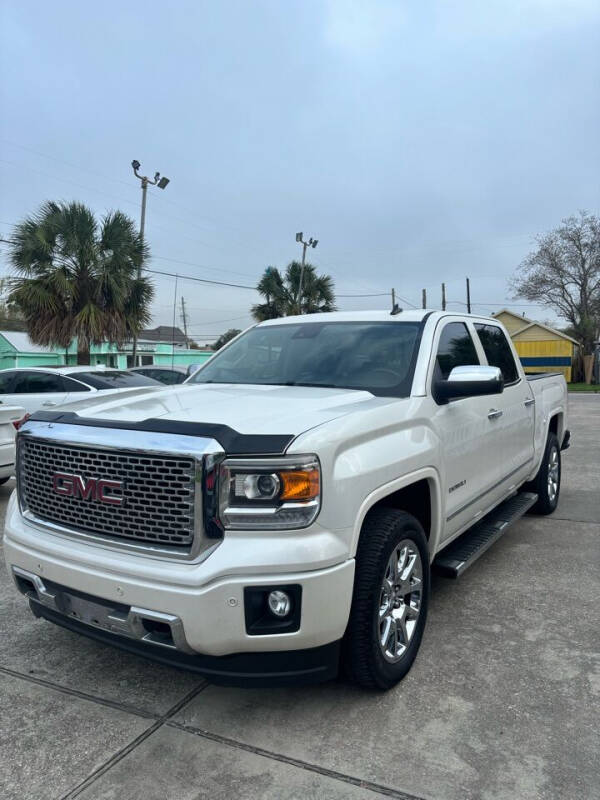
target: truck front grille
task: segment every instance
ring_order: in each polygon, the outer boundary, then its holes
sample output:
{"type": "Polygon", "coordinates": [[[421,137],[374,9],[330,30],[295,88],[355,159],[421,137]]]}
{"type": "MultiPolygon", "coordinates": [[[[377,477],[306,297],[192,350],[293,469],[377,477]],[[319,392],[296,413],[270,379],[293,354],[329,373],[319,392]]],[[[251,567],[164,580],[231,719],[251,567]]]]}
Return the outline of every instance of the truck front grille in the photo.
{"type": "Polygon", "coordinates": [[[35,517],[75,531],[107,537],[111,539],[135,541],[153,546],[164,545],[180,548],[191,546],[194,534],[195,462],[193,458],[80,447],[23,437],[19,443],[19,491],[21,507],[35,517]]]}

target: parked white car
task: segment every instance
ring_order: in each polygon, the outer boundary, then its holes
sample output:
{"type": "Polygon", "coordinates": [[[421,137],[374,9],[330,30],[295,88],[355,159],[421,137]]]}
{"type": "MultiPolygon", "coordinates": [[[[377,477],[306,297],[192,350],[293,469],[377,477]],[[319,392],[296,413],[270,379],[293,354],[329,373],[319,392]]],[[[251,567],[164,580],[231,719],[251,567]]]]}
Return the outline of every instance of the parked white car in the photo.
{"type": "Polygon", "coordinates": [[[51,368],[31,367],[0,370],[0,403],[22,406],[29,415],[39,410],[57,407],[76,400],[93,398],[94,396],[159,385],[157,381],[149,377],[128,371],[101,367],[75,366],[51,368]]]}
{"type": "Polygon", "coordinates": [[[21,407],[4,405],[0,405],[0,485],[6,483],[15,471],[15,438],[17,425],[25,418],[26,414],[25,409],[21,407]]]}

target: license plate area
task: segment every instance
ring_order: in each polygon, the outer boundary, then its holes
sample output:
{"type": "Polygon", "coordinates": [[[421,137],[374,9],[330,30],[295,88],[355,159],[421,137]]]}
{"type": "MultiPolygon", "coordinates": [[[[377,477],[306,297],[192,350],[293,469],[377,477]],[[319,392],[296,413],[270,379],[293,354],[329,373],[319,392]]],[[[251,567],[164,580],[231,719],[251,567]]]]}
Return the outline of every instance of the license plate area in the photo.
{"type": "Polygon", "coordinates": [[[186,641],[182,622],[178,616],[136,606],[130,606],[91,595],[60,585],[13,565],[12,570],[17,589],[34,603],[38,603],[79,622],[110,632],[147,643],[190,653],[194,652],[189,646],[186,641]]]}

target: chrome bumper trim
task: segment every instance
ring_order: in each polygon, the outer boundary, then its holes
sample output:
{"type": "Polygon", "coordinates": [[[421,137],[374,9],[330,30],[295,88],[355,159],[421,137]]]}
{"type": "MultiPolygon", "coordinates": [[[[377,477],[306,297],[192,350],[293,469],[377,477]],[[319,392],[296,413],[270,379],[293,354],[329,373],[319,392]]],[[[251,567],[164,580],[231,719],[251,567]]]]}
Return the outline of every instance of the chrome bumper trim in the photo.
{"type": "Polygon", "coordinates": [[[140,607],[114,603],[79,592],[71,592],[68,588],[49,582],[46,585],[40,576],[13,565],[12,572],[17,589],[31,601],[38,603],[66,617],[96,628],[142,642],[192,654],[196,652],[187,643],[181,619],[175,615],[140,607]],[[149,630],[145,622],[158,623],[167,627],[171,636],[166,637],[158,631],[149,630]]]}

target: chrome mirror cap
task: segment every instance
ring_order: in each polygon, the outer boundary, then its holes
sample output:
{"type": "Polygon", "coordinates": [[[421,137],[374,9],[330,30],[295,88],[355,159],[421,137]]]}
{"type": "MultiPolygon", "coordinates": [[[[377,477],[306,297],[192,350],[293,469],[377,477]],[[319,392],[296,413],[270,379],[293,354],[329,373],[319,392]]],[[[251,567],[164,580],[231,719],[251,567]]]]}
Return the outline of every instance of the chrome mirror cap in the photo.
{"type": "Polygon", "coordinates": [[[478,382],[502,382],[502,375],[501,370],[497,367],[479,365],[455,366],[451,371],[447,380],[453,383],[477,381],[478,382]]]}

